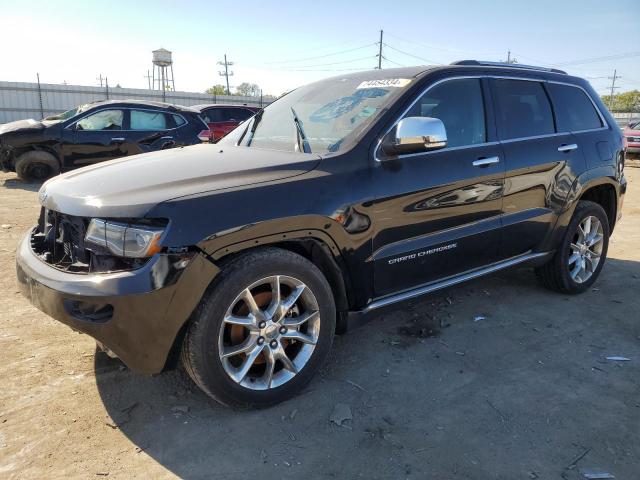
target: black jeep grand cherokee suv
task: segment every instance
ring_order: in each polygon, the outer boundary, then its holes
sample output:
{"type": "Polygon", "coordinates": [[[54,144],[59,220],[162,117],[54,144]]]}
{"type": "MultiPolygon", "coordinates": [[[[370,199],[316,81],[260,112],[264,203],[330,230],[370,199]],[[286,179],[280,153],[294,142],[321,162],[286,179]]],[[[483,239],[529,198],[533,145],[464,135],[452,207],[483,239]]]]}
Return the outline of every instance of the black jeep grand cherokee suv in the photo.
{"type": "Polygon", "coordinates": [[[448,66],[376,70],[324,80],[291,92],[234,130],[218,144],[207,144],[147,154],[88,167],[48,181],[39,192],[42,209],[38,224],[24,239],[17,254],[17,274],[24,294],[47,314],[91,336],[135,371],[153,374],[172,366],[173,353],[179,353],[188,373],[203,390],[224,404],[265,406],[289,398],[309,381],[331,349],[333,334],[382,307],[514,265],[534,265],[543,284],[562,293],[584,293],[596,279],[604,264],[610,234],[619,217],[625,188],[622,133],[588,82],[556,70],[465,61],[448,66]]]}

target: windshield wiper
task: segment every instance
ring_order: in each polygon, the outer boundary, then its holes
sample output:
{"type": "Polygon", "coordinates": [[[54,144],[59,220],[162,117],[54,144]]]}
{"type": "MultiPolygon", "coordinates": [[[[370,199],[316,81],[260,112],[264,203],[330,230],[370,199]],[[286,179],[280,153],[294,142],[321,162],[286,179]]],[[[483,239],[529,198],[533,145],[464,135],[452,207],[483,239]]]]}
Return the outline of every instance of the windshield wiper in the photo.
{"type": "MultiPolygon", "coordinates": [[[[257,113],[253,116],[253,123],[252,123],[250,131],[248,133],[248,137],[246,145],[248,147],[250,146],[254,135],[257,128],[258,124],[261,120],[264,112],[264,108],[257,113]]],[[[238,143],[239,144],[244,140],[241,137],[238,143]]]]}
{"type": "Polygon", "coordinates": [[[293,116],[294,123],[296,127],[297,131],[297,144],[299,149],[305,153],[311,153],[311,149],[303,128],[303,124],[299,119],[293,107],[291,109],[293,116]]]}

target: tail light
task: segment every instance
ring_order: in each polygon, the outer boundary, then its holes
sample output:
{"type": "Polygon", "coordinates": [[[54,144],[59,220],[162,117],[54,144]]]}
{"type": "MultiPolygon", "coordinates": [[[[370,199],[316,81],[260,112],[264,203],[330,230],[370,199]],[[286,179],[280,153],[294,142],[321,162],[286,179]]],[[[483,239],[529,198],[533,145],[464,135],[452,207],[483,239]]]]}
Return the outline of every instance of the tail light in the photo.
{"type": "Polygon", "coordinates": [[[214,133],[211,130],[207,129],[208,130],[203,130],[198,134],[198,138],[203,142],[210,142],[214,133]]]}

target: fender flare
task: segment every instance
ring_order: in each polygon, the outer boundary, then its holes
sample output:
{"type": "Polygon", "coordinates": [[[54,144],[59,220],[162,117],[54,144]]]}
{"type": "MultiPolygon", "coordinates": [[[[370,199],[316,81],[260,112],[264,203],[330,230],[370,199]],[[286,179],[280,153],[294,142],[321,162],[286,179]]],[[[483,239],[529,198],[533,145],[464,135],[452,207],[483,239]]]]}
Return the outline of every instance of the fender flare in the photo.
{"type": "MultiPolygon", "coordinates": [[[[584,193],[593,188],[603,185],[609,185],[613,187],[618,197],[620,193],[620,185],[615,175],[615,170],[610,165],[588,170],[579,175],[574,181],[567,195],[563,209],[559,216],[549,242],[546,245],[546,250],[554,250],[564,235],[566,229],[570,222],[578,203],[584,194],[584,193]]],[[[618,206],[616,203],[615,207],[614,218],[615,218],[618,206]]]]}
{"type": "Polygon", "coordinates": [[[323,255],[312,255],[312,260],[323,272],[333,289],[338,313],[338,333],[346,331],[346,315],[348,311],[355,302],[354,287],[351,273],[341,254],[341,250],[334,238],[326,232],[315,228],[284,231],[261,236],[256,236],[239,241],[220,244],[211,249],[204,249],[212,262],[217,265],[227,257],[254,248],[286,243],[290,244],[298,242],[303,244],[313,242],[323,250],[323,255]]]}

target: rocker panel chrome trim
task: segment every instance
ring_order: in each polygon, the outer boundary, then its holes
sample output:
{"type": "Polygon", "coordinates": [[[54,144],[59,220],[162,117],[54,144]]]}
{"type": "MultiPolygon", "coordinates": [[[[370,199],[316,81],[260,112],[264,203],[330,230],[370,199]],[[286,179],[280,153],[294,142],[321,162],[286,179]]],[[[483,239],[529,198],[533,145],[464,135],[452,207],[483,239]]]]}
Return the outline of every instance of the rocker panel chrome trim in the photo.
{"type": "Polygon", "coordinates": [[[537,259],[549,254],[551,252],[542,252],[540,253],[531,253],[525,254],[506,260],[495,263],[488,266],[458,275],[439,281],[415,288],[411,290],[381,298],[372,302],[363,309],[353,313],[360,314],[365,314],[377,309],[399,302],[417,297],[473,279],[507,268],[518,264],[537,259]]]}

